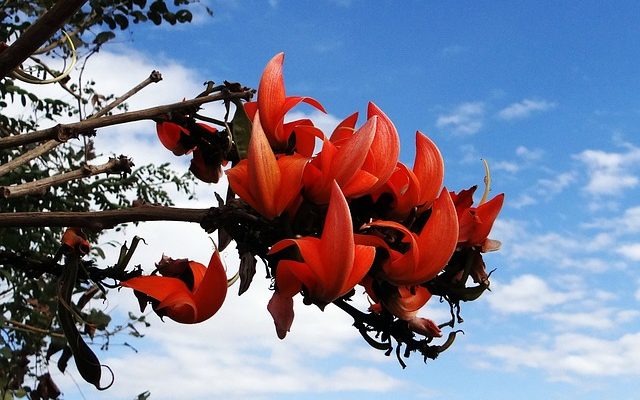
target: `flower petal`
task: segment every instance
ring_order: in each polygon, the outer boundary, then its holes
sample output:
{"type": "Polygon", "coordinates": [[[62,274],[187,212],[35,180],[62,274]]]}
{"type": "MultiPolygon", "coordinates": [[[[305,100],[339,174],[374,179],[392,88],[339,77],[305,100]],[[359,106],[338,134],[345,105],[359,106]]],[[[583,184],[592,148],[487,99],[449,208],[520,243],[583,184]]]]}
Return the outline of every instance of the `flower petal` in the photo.
{"type": "Polygon", "coordinates": [[[456,248],[458,236],[458,220],[453,202],[448,191],[444,187],[439,196],[435,201],[431,210],[431,214],[426,224],[418,236],[417,241],[420,252],[420,259],[417,283],[425,282],[433,278],[442,270],[449,260],[456,248]]]}
{"type": "Polygon", "coordinates": [[[283,69],[284,53],[281,52],[274,56],[266,65],[259,84],[257,100],[260,117],[261,122],[266,130],[272,134],[275,134],[277,125],[282,119],[281,109],[285,101],[285,89],[283,77],[283,69]]]}
{"type": "Polygon", "coordinates": [[[371,145],[368,158],[363,168],[378,177],[379,181],[371,190],[375,190],[383,186],[393,173],[395,169],[398,159],[400,150],[400,140],[397,130],[392,122],[373,102],[368,103],[368,119],[378,116],[378,122],[375,137],[371,145]]]}
{"type": "Polygon", "coordinates": [[[213,316],[221,307],[225,299],[227,291],[227,277],[217,249],[212,255],[208,266],[200,284],[194,291],[193,296],[197,311],[195,322],[201,322],[213,316]]]}
{"type": "Polygon", "coordinates": [[[272,297],[268,304],[267,308],[273,318],[277,334],[280,339],[284,339],[290,330],[294,318],[293,299],[291,296],[283,295],[275,291],[272,297]]]}
{"type": "Polygon", "coordinates": [[[429,208],[438,195],[442,186],[444,178],[444,162],[441,153],[435,144],[429,138],[418,131],[416,134],[416,155],[414,163],[413,170],[420,184],[420,196],[418,204],[429,208]]]}

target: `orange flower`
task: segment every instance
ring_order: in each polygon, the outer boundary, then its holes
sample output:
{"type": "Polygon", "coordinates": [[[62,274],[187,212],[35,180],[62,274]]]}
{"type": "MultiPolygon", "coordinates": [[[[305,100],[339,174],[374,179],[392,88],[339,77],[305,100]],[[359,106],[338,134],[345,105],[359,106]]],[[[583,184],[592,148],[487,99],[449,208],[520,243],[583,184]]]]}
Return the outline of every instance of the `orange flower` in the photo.
{"type": "Polygon", "coordinates": [[[374,200],[383,193],[390,193],[394,200],[389,213],[391,217],[401,220],[407,217],[411,210],[418,206],[423,210],[430,208],[433,202],[440,192],[444,178],[444,163],[440,152],[435,144],[426,136],[418,131],[416,135],[416,155],[412,171],[402,163],[398,162],[394,172],[386,183],[374,196],[374,200]]]}
{"type": "Polygon", "coordinates": [[[351,198],[361,196],[367,193],[377,182],[377,177],[362,169],[376,134],[378,117],[374,116],[354,133],[347,137],[338,141],[338,145],[332,141],[325,139],[322,150],[312,161],[305,170],[304,179],[305,193],[310,199],[319,204],[326,204],[329,198],[332,185],[334,181],[339,185],[345,197],[351,198]]]}
{"type": "Polygon", "coordinates": [[[159,266],[160,272],[167,276],[144,276],[134,278],[121,282],[121,286],[131,288],[159,302],[153,309],[161,316],[165,315],[177,322],[187,324],[199,323],[206,320],[215,314],[224,302],[227,290],[227,278],[217,249],[211,257],[208,267],[196,262],[184,260],[165,260],[165,266],[162,262],[159,266]]]}
{"type": "Polygon", "coordinates": [[[368,190],[374,191],[381,187],[386,183],[393,173],[397,164],[400,150],[400,141],[398,133],[392,121],[372,102],[368,103],[367,118],[370,119],[375,116],[379,119],[376,128],[376,132],[367,157],[362,169],[370,173],[377,178],[376,184],[368,190]]]}
{"type": "Polygon", "coordinates": [[[308,159],[299,155],[284,156],[276,157],[267,140],[260,121],[260,114],[258,111],[254,118],[247,158],[231,169],[226,171],[231,189],[254,209],[267,218],[272,219],[278,216],[300,196],[303,172],[307,163],[308,159]]]}
{"type": "Polygon", "coordinates": [[[348,292],[365,276],[372,264],[375,254],[375,247],[355,244],[351,218],[347,202],[335,181],[332,186],[330,201],[321,238],[309,237],[282,240],[271,248],[270,254],[274,254],[295,245],[299,251],[302,261],[279,260],[276,270],[276,289],[268,305],[268,309],[274,320],[278,337],[283,339],[290,328],[294,318],[293,305],[293,297],[302,290],[307,301],[317,304],[321,308],[348,292]]]}
{"type": "Polygon", "coordinates": [[[457,193],[450,193],[455,204],[459,222],[459,236],[458,241],[461,246],[473,247],[480,246],[483,252],[496,250],[501,246],[498,241],[488,239],[488,236],[504,202],[504,193],[497,195],[492,199],[482,203],[477,207],[472,207],[473,203],[473,194],[478,186],[474,186],[469,189],[457,193]]]}
{"type": "Polygon", "coordinates": [[[441,332],[437,325],[431,320],[417,316],[418,311],[428,302],[432,295],[424,286],[404,286],[396,287],[388,285],[384,286],[381,291],[384,297],[378,298],[373,288],[374,284],[374,280],[368,276],[359,283],[364,286],[366,291],[369,296],[375,303],[370,306],[369,310],[373,312],[380,313],[383,308],[398,318],[407,322],[410,329],[415,332],[428,337],[441,337],[441,332]]]}
{"type": "Polygon", "coordinates": [[[404,226],[396,222],[380,220],[372,222],[367,226],[374,227],[389,228],[399,231],[403,236],[402,241],[409,249],[404,253],[393,249],[380,238],[369,235],[357,235],[358,243],[375,245],[386,248],[390,256],[383,266],[383,279],[397,286],[414,286],[431,280],[444,268],[455,250],[458,236],[458,221],[454,205],[449,193],[445,187],[433,204],[429,218],[419,234],[410,231],[404,226]]]}
{"type": "Polygon", "coordinates": [[[80,228],[72,227],[66,229],[61,240],[63,245],[78,252],[78,254],[83,255],[89,253],[90,249],[90,244],[87,239],[85,235],[80,228]]]}
{"type": "Polygon", "coordinates": [[[190,153],[193,149],[194,145],[189,138],[190,134],[189,130],[184,127],[172,122],[164,121],[162,122],[156,122],[156,128],[158,137],[161,143],[176,156],[179,156],[190,153]]]}
{"type": "MultiPolygon", "coordinates": [[[[245,103],[245,110],[251,119],[258,109],[260,116],[260,121],[268,139],[273,148],[277,150],[282,150],[287,148],[289,144],[289,138],[297,124],[309,124],[308,120],[295,121],[285,124],[284,119],[286,113],[301,102],[307,103],[325,113],[323,106],[315,99],[308,97],[293,96],[287,97],[285,93],[285,88],[283,76],[283,69],[284,53],[279,53],[267,63],[259,84],[257,102],[245,103]]],[[[296,135],[297,148],[301,142],[313,142],[315,138],[296,135]]],[[[310,157],[310,154],[302,153],[310,157]]]]}

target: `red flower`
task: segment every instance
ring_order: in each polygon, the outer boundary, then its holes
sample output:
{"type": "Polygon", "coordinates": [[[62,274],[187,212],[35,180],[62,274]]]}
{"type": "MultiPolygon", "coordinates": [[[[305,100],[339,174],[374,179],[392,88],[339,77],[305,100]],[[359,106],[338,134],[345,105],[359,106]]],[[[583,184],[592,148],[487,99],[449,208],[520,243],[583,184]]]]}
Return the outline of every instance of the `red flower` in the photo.
{"type": "Polygon", "coordinates": [[[228,180],[232,190],[236,193],[253,208],[264,216],[271,219],[278,216],[299,197],[302,184],[302,175],[308,159],[298,155],[276,157],[271,148],[262,128],[258,111],[254,118],[247,158],[231,169],[227,171],[228,180]]]}
{"type": "Polygon", "coordinates": [[[435,144],[426,136],[418,131],[416,135],[416,155],[412,171],[399,161],[394,172],[386,183],[376,195],[376,197],[385,192],[390,193],[394,200],[389,215],[398,219],[406,218],[412,209],[419,206],[422,211],[430,208],[433,202],[440,192],[444,178],[444,163],[440,152],[435,144]]]}
{"type": "Polygon", "coordinates": [[[131,288],[146,295],[159,302],[153,309],[160,315],[165,315],[176,322],[188,324],[198,323],[208,319],[216,313],[224,302],[227,290],[227,278],[217,250],[211,256],[208,267],[196,262],[184,260],[170,260],[160,264],[159,269],[164,276],[144,276],[134,278],[121,282],[121,286],[131,288]]]}
{"type": "Polygon", "coordinates": [[[386,248],[389,253],[389,259],[383,265],[382,278],[387,281],[397,286],[414,286],[431,280],[444,268],[455,250],[458,236],[458,223],[455,208],[448,191],[444,188],[433,204],[429,218],[419,234],[412,232],[402,225],[392,221],[377,220],[367,225],[371,227],[390,228],[402,233],[402,242],[409,248],[404,253],[393,249],[381,238],[368,235],[358,235],[357,239],[358,243],[374,245],[386,248]]]}
{"type": "Polygon", "coordinates": [[[282,240],[272,247],[270,254],[275,254],[291,246],[297,246],[302,261],[297,261],[284,259],[279,261],[276,270],[276,289],[267,307],[273,317],[278,337],[282,339],[290,329],[294,317],[293,306],[293,298],[298,292],[303,291],[307,300],[322,307],[350,291],[366,274],[371,266],[375,255],[375,247],[355,244],[351,218],[347,202],[335,181],[332,187],[330,201],[321,238],[309,237],[282,240]]]}
{"type": "Polygon", "coordinates": [[[458,241],[460,246],[475,247],[481,247],[483,252],[496,250],[501,246],[498,241],[488,239],[488,236],[504,202],[504,194],[500,194],[490,200],[480,204],[478,207],[472,207],[473,203],[473,194],[478,186],[474,186],[469,189],[457,193],[450,193],[455,204],[459,222],[459,236],[458,241]]]}
{"type": "Polygon", "coordinates": [[[61,240],[62,244],[67,247],[76,251],[78,254],[83,255],[88,254],[90,250],[90,244],[87,239],[85,235],[80,228],[71,227],[66,229],[61,240]]]}
{"type": "Polygon", "coordinates": [[[333,141],[325,139],[322,150],[312,161],[305,170],[304,183],[306,194],[310,199],[319,204],[326,204],[329,198],[332,186],[334,181],[339,185],[345,197],[351,198],[364,195],[377,183],[377,177],[362,169],[375,136],[379,117],[373,117],[354,133],[339,141],[337,146],[333,141]]]}
{"type": "MultiPolygon", "coordinates": [[[[286,96],[283,75],[283,69],[284,53],[279,53],[267,63],[259,84],[257,102],[245,103],[245,109],[251,120],[258,109],[260,116],[260,120],[269,142],[275,150],[285,150],[289,144],[289,138],[297,125],[311,124],[309,120],[303,120],[284,123],[284,118],[287,112],[301,102],[307,103],[325,113],[323,106],[317,101],[311,97],[286,96]]],[[[296,148],[302,147],[306,149],[313,148],[314,136],[296,135],[296,148]]],[[[305,152],[301,154],[308,156],[312,155],[305,152]]]]}

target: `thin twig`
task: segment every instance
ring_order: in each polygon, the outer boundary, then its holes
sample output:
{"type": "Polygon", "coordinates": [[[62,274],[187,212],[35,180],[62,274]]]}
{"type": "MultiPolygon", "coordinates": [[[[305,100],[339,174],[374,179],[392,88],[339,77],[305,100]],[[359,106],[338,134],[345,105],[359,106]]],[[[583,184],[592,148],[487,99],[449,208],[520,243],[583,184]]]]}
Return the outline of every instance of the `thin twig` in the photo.
{"type": "Polygon", "coordinates": [[[4,175],[9,172],[22,165],[50,151],[62,143],[56,140],[49,140],[43,144],[29,151],[24,153],[8,162],[4,164],[0,165],[0,176],[4,175]]]}
{"type": "Polygon", "coordinates": [[[101,165],[85,165],[75,170],[34,181],[18,185],[6,186],[0,186],[0,197],[8,198],[36,194],[42,195],[49,187],[76,179],[95,175],[103,173],[117,173],[130,172],[132,164],[130,160],[122,155],[118,158],[111,158],[108,162],[101,165]]]}
{"type": "Polygon", "coordinates": [[[85,0],[58,0],[49,10],[32,25],[9,47],[0,53],[0,79],[5,77],[11,71],[18,66],[31,55],[55,33],[64,23],[71,16],[87,1],[85,0]]]}
{"type": "Polygon", "coordinates": [[[153,70],[147,78],[143,81],[127,92],[99,111],[95,114],[89,117],[89,119],[93,118],[97,118],[102,116],[106,114],[110,111],[147,86],[152,83],[156,83],[162,80],[162,76],[159,71],[153,70]]]}
{"type": "Polygon", "coordinates": [[[109,228],[122,223],[145,221],[175,221],[200,223],[210,210],[202,209],[178,208],[145,204],[140,206],[123,209],[91,212],[22,212],[0,213],[0,227],[63,227],[70,226],[100,230],[109,228]]]}
{"type": "Polygon", "coordinates": [[[63,334],[46,329],[40,328],[25,324],[9,319],[5,321],[11,326],[7,326],[11,329],[24,331],[32,333],[37,333],[54,337],[58,337],[62,338],[66,337],[63,334]]]}
{"type": "Polygon", "coordinates": [[[59,124],[53,127],[25,134],[0,138],[0,149],[11,148],[31,143],[54,139],[64,142],[81,134],[92,133],[95,129],[99,128],[153,118],[176,111],[192,110],[203,104],[215,101],[223,100],[242,99],[249,99],[253,96],[254,90],[244,90],[239,92],[223,92],[208,96],[131,112],[91,119],[69,124],[59,124]]]}
{"type": "MultiPolygon", "coordinates": [[[[49,74],[54,77],[56,76],[55,72],[50,68],[41,60],[35,57],[31,56],[30,58],[43,68],[49,74]]],[[[82,99],[81,95],[78,94],[73,91],[66,85],[65,80],[61,80],[57,82],[62,88],[77,99],[82,99]]]]}

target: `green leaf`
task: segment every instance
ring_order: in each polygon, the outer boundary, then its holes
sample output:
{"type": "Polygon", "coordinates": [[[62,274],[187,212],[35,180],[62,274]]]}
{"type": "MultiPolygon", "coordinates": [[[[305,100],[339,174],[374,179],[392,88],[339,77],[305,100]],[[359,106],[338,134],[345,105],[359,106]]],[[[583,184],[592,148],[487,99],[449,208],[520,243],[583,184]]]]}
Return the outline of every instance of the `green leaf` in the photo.
{"type": "Polygon", "coordinates": [[[94,38],[93,43],[99,45],[105,43],[110,40],[114,38],[116,36],[113,32],[109,31],[104,31],[102,32],[101,32],[94,38]]]}
{"type": "Polygon", "coordinates": [[[233,118],[231,122],[232,136],[236,146],[239,158],[241,160],[247,157],[248,146],[251,135],[252,123],[245,112],[244,107],[241,101],[237,99],[233,101],[236,108],[233,118]]]}

